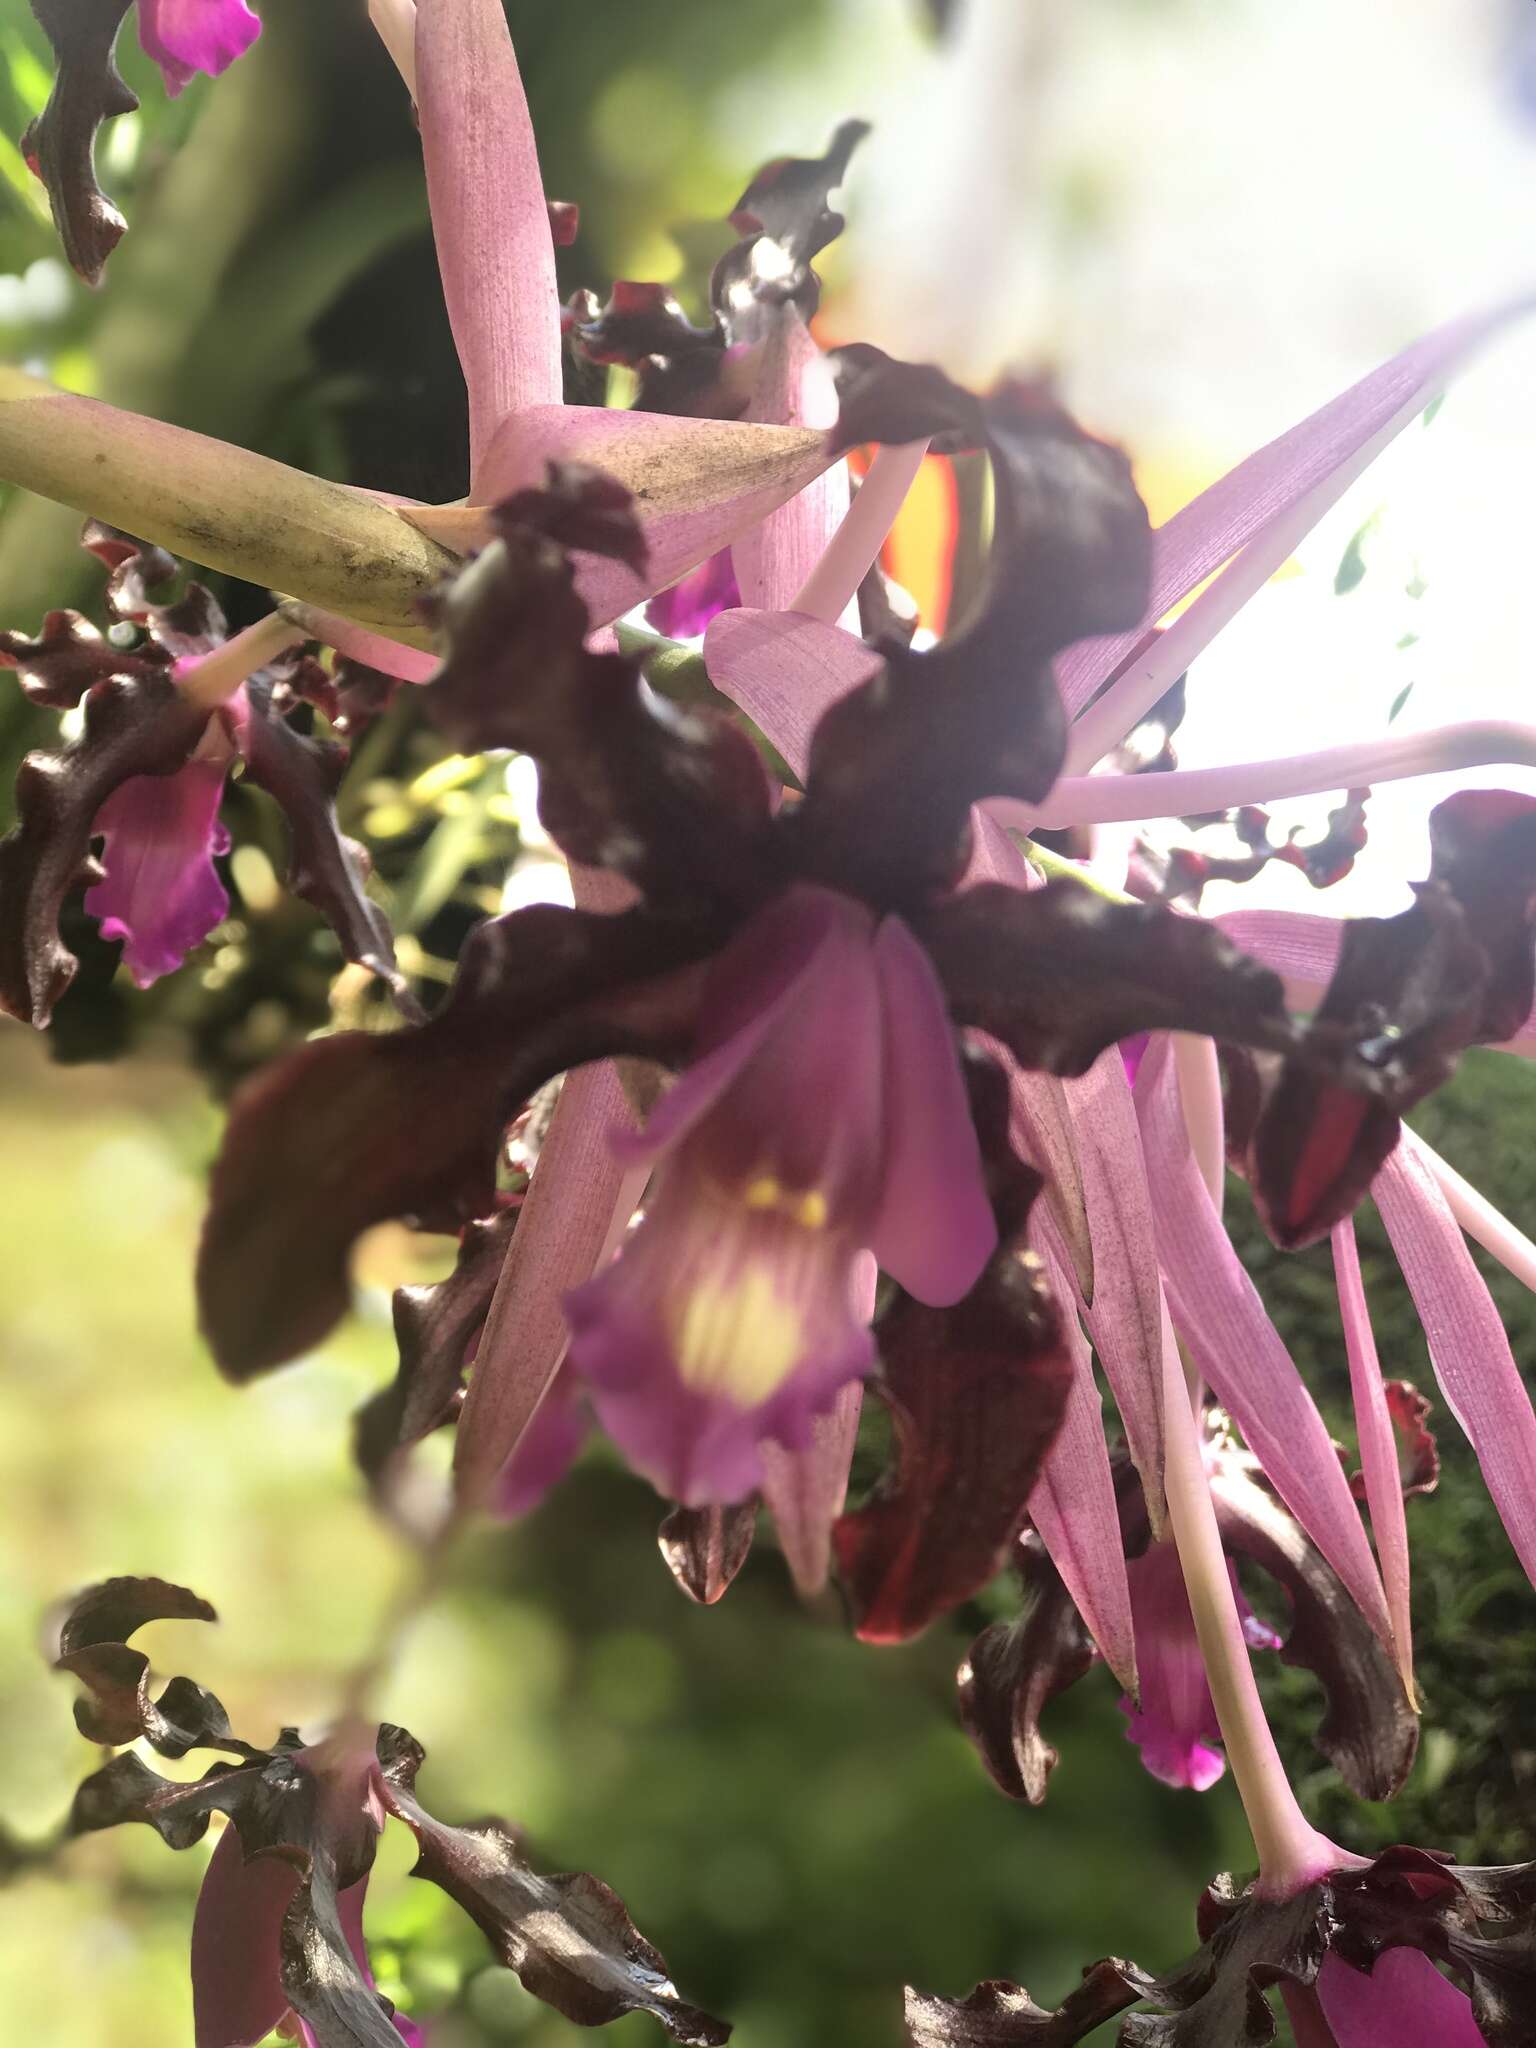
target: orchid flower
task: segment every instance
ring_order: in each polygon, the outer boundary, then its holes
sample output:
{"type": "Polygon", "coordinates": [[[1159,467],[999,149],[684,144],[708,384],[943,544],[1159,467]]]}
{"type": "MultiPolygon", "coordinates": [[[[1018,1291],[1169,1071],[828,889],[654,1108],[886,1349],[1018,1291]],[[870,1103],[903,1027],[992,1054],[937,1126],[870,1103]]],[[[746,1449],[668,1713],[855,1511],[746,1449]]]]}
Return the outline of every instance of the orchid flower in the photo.
{"type": "Polygon", "coordinates": [[[1386,2040],[1427,2048],[1449,2040],[1461,2048],[1516,2048],[1536,2029],[1536,1867],[1464,1868],[1433,1852],[1399,1845],[1369,1860],[1341,1848],[1309,1825],[1286,1778],[1259,1700],[1202,1442],[1171,1323],[1165,1320],[1161,1361],[1169,1521],[1213,1705],[1259,1857],[1251,1883],[1219,1877],[1199,1902],[1199,1951],[1176,1970],[1156,1975],[1117,1958],[1096,1963],[1055,2011],[1041,2007],[1020,1987],[993,1980],[958,2002],[907,1991],[907,2038],[913,2048],[1068,2048],[1132,2005],[1151,2007],[1124,2020],[1116,2037],[1123,2048],[1266,2048],[1278,2031],[1266,1993],[1278,1985],[1297,2040],[1308,2048],[1371,2048],[1386,2040]]]}
{"type": "MultiPolygon", "coordinates": [[[[468,389],[470,496],[465,504],[436,508],[406,506],[96,402],[64,394],[19,371],[0,372],[0,475],[200,563],[276,589],[305,631],[373,666],[414,681],[433,672],[418,605],[490,530],[486,508],[508,492],[540,480],[550,459],[596,462],[635,490],[648,540],[645,572],[597,555],[584,562],[581,583],[596,622],[611,621],[740,538],[838,462],[815,425],[767,423],[800,419],[797,405],[752,402],[784,310],[815,300],[808,259],[841,224],[824,203],[853,140],[814,164],[809,184],[775,166],[774,203],[737,214],[747,224],[732,287],[738,327],[761,300],[760,334],[732,342],[743,403],[713,417],[562,404],[562,321],[554,248],[574,233],[574,210],[545,202],[525,96],[500,0],[388,0],[373,16],[415,99],[445,297],[468,389]]],[[[50,29],[59,57],[59,88],[39,127],[38,151],[73,262],[95,276],[122,223],[104,236],[101,199],[90,177],[90,137],[98,120],[126,103],[94,23],[56,6],[50,29]]],[[[169,0],[152,17],[168,48],[213,53],[214,43],[175,39],[231,26],[226,3],[169,0]]]]}
{"type": "Polygon", "coordinates": [[[200,1842],[216,1812],[228,1823],[206,1868],[193,1923],[191,1949],[196,2048],[253,2048],[275,2028],[318,2048],[424,2048],[428,2032],[393,2012],[374,1987],[362,1934],[364,1899],[379,1836],[390,1818],[405,1824],[420,1851],[413,1874],[439,1886],[476,1921],[497,1955],[532,1994],[578,2025],[598,2026],[635,2010],[647,2012],[686,2048],[719,2048],[731,2030],[680,1998],[657,1951],[639,1934],[619,1897],[591,1875],[541,1876],[499,1820],[459,1828],[439,1822],[418,1802],[414,1780],[426,1753],[404,1728],[346,1725],[310,1745],[286,1728],[271,1746],[254,1746],[233,1734],[220,1701],[188,1677],[176,1677],[154,1696],[148,1658],[128,1640],[145,1624],[167,1618],[214,1621],[214,1610],[191,1590],[155,1579],[117,1578],[88,1588],[71,1602],[60,1629],[57,1667],[86,1687],[75,1716],[86,1738],[120,1752],[79,1785],[69,1827],[77,1835],[133,1821],[149,1824],[173,1850],[200,1842]],[[178,1759],[195,1750],[223,1754],[199,1780],[163,1778],[126,1745],[142,1741],[161,1756],[178,1759]]]}
{"type": "Polygon", "coordinates": [[[332,688],[319,666],[293,653],[303,633],[275,616],[228,640],[222,612],[207,591],[193,582],[175,603],[156,603],[149,592],[174,578],[178,566],[162,552],[93,522],[85,542],[109,569],[108,608],[117,626],[106,638],[76,613],[51,613],[37,641],[0,633],[0,666],[13,666],[32,700],[63,712],[83,706],[82,727],[61,753],[28,755],[17,781],[17,826],[0,844],[0,1011],[44,1027],[78,966],[59,936],[59,913],[83,869],[93,877],[83,903],[106,939],[124,941],[124,962],[141,988],[175,969],[229,913],[228,897],[212,863],[230,844],[217,815],[227,776],[234,763],[283,809],[291,838],[289,886],[324,914],[347,956],[381,976],[407,1015],[420,1013],[395,962],[389,925],[365,891],[366,857],[337,827],[332,801],[345,757],[343,748],[299,732],[281,714],[302,696],[332,688]],[[130,651],[116,643],[123,631],[140,643],[130,651]],[[104,842],[98,862],[89,853],[95,839],[104,842]]]}

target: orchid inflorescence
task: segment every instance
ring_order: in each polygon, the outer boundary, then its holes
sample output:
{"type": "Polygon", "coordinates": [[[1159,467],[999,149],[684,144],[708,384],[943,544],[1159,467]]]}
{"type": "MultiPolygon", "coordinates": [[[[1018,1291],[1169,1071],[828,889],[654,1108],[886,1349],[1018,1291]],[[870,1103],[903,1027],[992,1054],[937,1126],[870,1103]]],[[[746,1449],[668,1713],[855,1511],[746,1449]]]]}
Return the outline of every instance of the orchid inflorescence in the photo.
{"type": "MultiPolygon", "coordinates": [[[[916,2048],[1072,2043],[1127,2009],[1122,2043],[1207,2048],[1273,2040],[1277,1985],[1302,2043],[1536,2040],[1536,1878],[1399,1846],[1367,1863],[1315,1831],[1289,1788],[1260,1706],[1249,1650],[1312,1669],[1327,1691],[1317,1746],[1361,1798],[1391,1798],[1417,1749],[1404,1494],[1434,1484],[1426,1398],[1379,1368],[1350,1218],[1374,1198],[1419,1311],[1445,1406],[1468,1434],[1521,1563],[1536,1574],[1536,1416],[1463,1233],[1536,1285],[1536,1250],[1400,1122],[1473,1045],[1536,1050],[1536,802],[1469,786],[1434,811],[1429,875],[1396,918],[1194,913],[1202,884],[1286,860],[1326,888],[1366,847],[1371,783],[1536,756],[1536,729],[1488,722],[1191,772],[1170,749],[1183,671],[1511,308],[1432,333],[1252,457],[1153,532],[1125,458],[1021,379],[981,396],[866,346],[819,347],[816,270],[864,124],[748,183],[700,327],[662,286],[628,281],[560,306],[554,261],[576,218],[547,200],[500,0],[374,0],[369,10],[416,103],[445,295],[469,390],[471,491],[462,505],[403,506],[12,375],[0,387],[0,469],[86,513],[114,630],[61,611],[0,646],[28,694],[74,720],[64,747],[25,762],[0,863],[0,1005],[43,1026],[74,972],[58,919],[75,884],[141,984],[173,970],[224,917],[219,793],[237,766],[287,814],[292,884],[397,1002],[400,1028],[321,1035],[271,1063],[235,1099],[213,1181],[197,1277],[204,1331],[222,1370],[241,1381],[309,1351],[346,1311],[351,1246],[389,1218],[461,1233],[455,1272],[396,1298],[399,1375],[358,1417],[358,1460],[387,1511],[420,1439],[453,1428],[454,1494],[433,1542],[481,1509],[521,1514],[560,1479],[594,1420],[668,1502],[661,1549],[684,1591],[712,1603],[744,1562],[762,1501],[803,1593],[837,1575],[866,1642],[912,1637],[1013,1565],[1027,1602],[976,1640],[960,1669],[960,1718],[1004,1792],[1038,1803],[1057,1763],[1041,1710],[1099,1660],[1116,1675],[1147,1768],[1201,1790],[1231,1765],[1256,1840],[1257,1877],[1211,1886],[1193,1959],[1164,1975],[1110,1959],[1053,2011],[999,1982],[959,2000],[907,1994],[916,2048]],[[402,686],[460,751],[525,754],[575,898],[491,916],[465,942],[448,994],[427,1015],[331,806],[350,736],[402,686]],[[881,578],[879,552],[926,449],[986,452],[996,508],[985,586],[969,617],[919,643],[881,578]],[[1282,1247],[1331,1242],[1358,1430],[1357,1486],[1222,1226],[1229,1167],[1282,1247]],[[1094,826],[1229,815],[1244,851],[1100,858],[1094,826]],[[272,615],[235,637],[167,550],[277,589],[272,615]],[[844,1505],[865,1385],[891,1412],[891,1465],[861,1504],[844,1505]],[[1271,843],[1264,802],[1346,791],[1319,844],[1271,843]],[[507,1134],[562,1075],[525,1187],[508,1181],[507,1134]],[[565,402],[612,365],[634,373],[630,409],[565,402]],[[1238,1559],[1284,1592],[1283,1633],[1248,1608],[1238,1559]],[[1106,1438],[1094,1361],[1116,1399],[1120,1437],[1106,1438]],[[845,456],[878,450],[854,492],[845,456]]],[[[143,1818],[178,1848],[226,1813],[192,1935],[200,2045],[235,2048],[285,2017],[320,2045],[407,2038],[371,1990],[359,1914],[374,1838],[391,1814],[533,1992],[585,2025],[641,2008],[686,2042],[720,2040],[595,1879],[537,1877],[505,1830],[443,1828],[414,1799],[418,1746],[390,1726],[251,1748],[188,1679],[152,1698],[134,1628],[211,1611],[186,1589],[120,1579],[80,1596],[60,1638],[92,1739],[237,1758],[173,1786],[127,1749],[80,1789],[76,1827],[143,1818]]],[[[36,0],[60,73],[29,147],[75,266],[94,280],[123,228],[90,168],[95,126],[128,105],[111,54],[129,0],[78,9],[36,0]]],[[[174,89],[231,61],[258,31],[242,0],[140,0],[140,34],[174,89]]]]}

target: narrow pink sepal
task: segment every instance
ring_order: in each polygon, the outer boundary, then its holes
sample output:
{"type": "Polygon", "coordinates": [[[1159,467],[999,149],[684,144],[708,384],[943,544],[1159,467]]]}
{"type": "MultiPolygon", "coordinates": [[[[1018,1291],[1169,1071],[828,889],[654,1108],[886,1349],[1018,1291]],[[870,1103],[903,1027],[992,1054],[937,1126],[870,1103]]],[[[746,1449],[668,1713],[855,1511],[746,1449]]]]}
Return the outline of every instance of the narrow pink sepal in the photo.
{"type": "MultiPolygon", "coordinates": [[[[846,462],[840,460],[733,543],[732,561],[743,604],[775,612],[787,610],[825,551],[850,507],[850,488],[846,462]]],[[[761,423],[830,429],[837,417],[837,396],[823,356],[795,307],[786,307],[764,351],[747,419],[761,423]]]]}
{"type": "Polygon", "coordinates": [[[878,671],[881,657],[851,634],[798,614],[741,608],[720,613],[706,629],[703,653],[710,680],[763,732],[802,781],[806,771],[811,736],[826,708],[878,671]]]}
{"type": "Polygon", "coordinates": [[[562,386],[560,308],[553,242],[531,119],[501,0],[422,0],[415,25],[417,98],[430,206],[446,303],[469,394],[471,473],[475,474],[499,424],[522,407],[559,403],[562,386]]]}
{"type": "Polygon", "coordinates": [[[1104,1431],[1102,1405],[1093,1374],[1091,1353],[1072,1310],[1066,1277],[1047,1252],[1046,1267],[1058,1302],[1062,1304],[1064,1333],[1074,1370],[1073,1385],[1060,1429],[1029,1499],[1029,1515],[1106,1663],[1129,1696],[1138,1694],[1133,1617],[1117,1504],[1104,1431]]]}
{"type": "MultiPolygon", "coordinates": [[[[807,1599],[819,1594],[828,1582],[831,1558],[831,1526],[843,1509],[862,1405],[863,1383],[854,1380],[842,1389],[830,1410],[812,1420],[809,1445],[794,1451],[768,1439],[761,1446],[762,1474],[761,1493],[774,1521],[777,1538],[797,1590],[807,1599]]],[[[866,1302],[862,1305],[866,1318],[873,1314],[875,1269],[870,1261],[866,1302]]]]}
{"type": "MultiPolygon", "coordinates": [[[[1134,1104],[1120,1054],[1112,1047],[1084,1076],[1063,1080],[1043,1074],[1015,1074],[1012,1095],[1030,1157],[1048,1174],[1048,1206],[1065,1239],[1079,1302],[1120,1413],[1132,1458],[1142,1479],[1154,1531],[1163,1526],[1163,1434],[1160,1362],[1162,1302],[1150,1201],[1134,1104]]],[[[991,820],[977,812],[975,850],[969,880],[1000,880],[1021,888],[1037,886],[1035,873],[1007,835],[991,820]]]]}
{"type": "MultiPolygon", "coordinates": [[[[1415,343],[1250,456],[1178,512],[1154,534],[1152,587],[1146,618],[1149,626],[1240,550],[1271,535],[1304,500],[1310,515],[1301,533],[1285,524],[1269,572],[1280,567],[1302,537],[1387,442],[1413,420],[1461,363],[1498,328],[1528,309],[1529,301],[1521,301],[1447,323],[1415,343]]],[[[1147,633],[1144,626],[1116,636],[1082,642],[1058,664],[1058,678],[1069,712],[1080,712],[1103,682],[1135,652],[1147,633]]],[[[1182,650],[1185,663],[1198,649],[1192,645],[1182,650]]]]}
{"type": "Polygon", "coordinates": [[[906,1291],[930,1306],[950,1307],[970,1291],[997,1244],[997,1226],[985,1188],[979,1148],[943,990],[929,956],[899,917],[882,919],[874,943],[884,1036],[883,1104],[886,1139],[883,1195],[867,1241],[879,1262],[906,1291]]]}
{"type": "Polygon", "coordinates": [[[1331,1240],[1341,1317],[1345,1338],[1359,1449],[1372,1530],[1397,1647],[1397,1662],[1409,1695],[1413,1699],[1409,1553],[1405,1508],[1396,1436],[1388,1406],[1362,1279],[1352,1220],[1347,1218],[1334,1227],[1331,1240]]]}
{"type": "MultiPolygon", "coordinates": [[[[628,1166],[616,1158],[609,1140],[614,1129],[634,1129],[636,1120],[611,1061],[575,1070],[566,1077],[534,1170],[480,1342],[455,1437],[455,1486],[461,1501],[483,1505],[527,1430],[561,1366],[569,1343],[563,1297],[592,1276],[634,1212],[648,1169],[628,1166]]],[[[625,906],[632,894],[627,884],[603,872],[572,866],[573,893],[580,908],[613,912],[625,906]]]]}
{"type": "Polygon", "coordinates": [[[1173,1321],[1199,1371],[1233,1419],[1279,1495],[1328,1560],[1389,1652],[1394,1642],[1382,1584],[1354,1499],[1325,1424],[1220,1222],[1187,1138],[1169,1038],[1157,1033],[1139,1069],[1134,1096],[1142,1133],[1159,1257],[1173,1321]]]}
{"type": "Polygon", "coordinates": [[[823,436],[811,430],[594,407],[535,405],[504,421],[477,466],[473,494],[476,505],[490,505],[514,491],[544,484],[549,461],[584,462],[608,472],[634,493],[649,552],[647,573],[640,578],[620,563],[578,553],[577,585],[596,626],[609,623],[646,597],[669,587],[701,562],[737,539],[829,468],[823,436]]]}
{"type": "Polygon", "coordinates": [[[1498,1313],[1452,1213],[1412,1135],[1407,1129],[1371,1189],[1417,1309],[1441,1392],[1477,1455],[1487,1487],[1526,1573],[1536,1582],[1536,1416],[1498,1313]]]}

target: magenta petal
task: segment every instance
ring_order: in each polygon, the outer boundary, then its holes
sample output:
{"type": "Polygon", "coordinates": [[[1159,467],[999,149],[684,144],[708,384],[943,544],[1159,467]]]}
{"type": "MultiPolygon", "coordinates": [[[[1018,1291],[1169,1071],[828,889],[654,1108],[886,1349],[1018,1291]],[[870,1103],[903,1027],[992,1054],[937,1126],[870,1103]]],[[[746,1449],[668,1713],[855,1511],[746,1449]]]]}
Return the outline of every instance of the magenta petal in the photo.
{"type": "Polygon", "coordinates": [[[1130,1719],[1126,1736],[1140,1748],[1146,1770],[1167,1784],[1199,1791],[1207,1790],[1224,1773],[1224,1758],[1211,1746],[1220,1736],[1177,1551],[1171,1539],[1154,1542],[1128,1566],[1140,1680],[1140,1706],[1124,1703],[1130,1719]]]}
{"type": "Polygon", "coordinates": [[[536,1508],[576,1461],[589,1432],[589,1423],[578,1384],[568,1371],[562,1371],[548,1390],[498,1478],[492,1502],[495,1513],[508,1518],[520,1517],[536,1508]]]}
{"type": "Polygon", "coordinates": [[[670,1162],[647,1216],[610,1269],[566,1298],[573,1365],[587,1387],[601,1423],[632,1463],[666,1495],[689,1507],[740,1500],[758,1488],[761,1478],[760,1440],[768,1436],[794,1450],[809,1443],[814,1422],[850,1380],[862,1377],[873,1363],[873,1339],[851,1310],[856,1249],[815,1237],[782,1215],[712,1200],[713,1188],[670,1162]]]}
{"type": "Polygon", "coordinates": [[[1368,1975],[1332,1953],[1325,1955],[1317,1981],[1317,1994],[1339,2048],[1454,2048],[1486,2048],[1486,2039],[1474,2018],[1469,1997],[1443,1976],[1428,1957],[1416,1949],[1401,1947],[1385,1950],[1368,1975]]]}
{"type": "MultiPolygon", "coordinates": [[[[808,1443],[792,1451],[769,1439],[759,1445],[762,1468],[761,1491],[796,1588],[809,1599],[825,1588],[831,1567],[831,1527],[843,1510],[863,1399],[863,1387],[856,1381],[844,1387],[830,1409],[813,1419],[808,1443]]],[[[859,1319],[867,1323],[874,1310],[874,1263],[870,1262],[867,1287],[862,1273],[855,1277],[859,1319]]]]}
{"type": "MultiPolygon", "coordinates": [[[[839,461],[734,543],[731,554],[744,602],[772,612],[789,609],[850,509],[850,487],[846,462],[839,461]]],[[[794,306],[784,307],[762,352],[748,419],[758,422],[829,429],[837,422],[837,394],[818,347],[794,306]]]]}
{"type": "Polygon", "coordinates": [[[184,959],[228,914],[229,900],[213,866],[213,856],[228,851],[229,837],[217,818],[225,780],[225,763],[195,758],[175,773],[161,777],[136,777],[121,785],[101,806],[92,831],[104,836],[104,878],[85,894],[84,910],[100,920],[103,939],[124,941],[124,963],[141,988],[180,967],[184,959]]]}
{"type": "MultiPolygon", "coordinates": [[[[1101,1655],[1124,1687],[1137,1686],[1137,1660],[1131,1600],[1119,1514],[1105,1436],[1102,1406],[1094,1380],[1091,1355],[1074,1315],[1063,1314],[1063,1335],[1073,1363],[1073,1383],[1063,1419],[1029,1499],[1030,1517],[1101,1655]]],[[[1058,1300],[1070,1301],[1070,1290],[1058,1261],[1047,1257],[1047,1269],[1058,1300]]]]}
{"type": "Polygon", "coordinates": [[[279,1942],[283,1918],[297,1888],[298,1872],[290,1863],[266,1854],[246,1863],[238,1831],[231,1825],[225,1829],[209,1863],[198,1896],[192,1929],[191,1964],[196,2048],[250,2048],[265,2038],[287,2011],[289,2001],[281,1983],[279,1942]]]}
{"type": "Polygon", "coordinates": [[[909,1294],[931,1306],[950,1306],[970,1290],[996,1245],[998,1232],[983,1180],[979,1149],[942,989],[929,958],[900,918],[891,916],[882,921],[875,939],[875,963],[880,982],[885,1055],[884,1102],[886,1149],[883,1196],[868,1239],[878,1261],[909,1294]]]}
{"type": "Polygon", "coordinates": [[[168,95],[177,96],[197,71],[217,76],[249,49],[261,33],[261,22],[241,0],[139,0],[139,36],[146,53],[161,67],[168,95]]]}
{"type": "Polygon", "coordinates": [[[1139,1071],[1136,1092],[1160,1259],[1173,1320],[1196,1365],[1236,1423],[1279,1495],[1336,1571],[1388,1651],[1393,1641],[1381,1580],[1358,1511],[1326,1426],[1226,1234],[1188,1143],[1169,1038],[1158,1033],[1139,1071]]]}
{"type": "Polygon", "coordinates": [[[722,610],[739,606],[741,599],[729,549],[720,550],[669,589],[658,594],[646,605],[645,622],[656,632],[676,640],[699,636],[722,610]]]}
{"type": "Polygon", "coordinates": [[[737,609],[723,613],[711,623],[705,635],[704,660],[712,682],[763,732],[802,781],[806,774],[811,734],[828,706],[870,678],[880,666],[880,656],[852,635],[799,614],[737,609]]]}
{"type": "MultiPolygon", "coordinates": [[[[1153,580],[1147,620],[1153,622],[1250,542],[1275,541],[1264,574],[1280,566],[1301,537],[1385,445],[1420,412],[1462,360],[1521,307],[1511,306],[1454,321],[1426,336],[1242,462],[1168,521],[1153,537],[1153,580]],[[1293,522],[1299,509],[1308,515],[1299,532],[1293,522]]],[[[1058,678],[1069,712],[1080,712],[1103,682],[1142,644],[1145,627],[1110,638],[1084,641],[1057,664],[1058,678]]],[[[1176,675],[1195,649],[1181,649],[1176,675]]]]}
{"type": "Polygon", "coordinates": [[[1411,1132],[1406,1131],[1371,1189],[1416,1306],[1442,1394],[1477,1455],[1488,1488],[1526,1573],[1536,1582],[1536,1417],[1500,1318],[1445,1199],[1411,1132]]]}
{"type": "Polygon", "coordinates": [[[562,385],[560,314],[554,247],[531,120],[501,0],[438,0],[418,9],[416,36],[417,101],[431,211],[445,298],[469,394],[471,461],[474,474],[498,427],[519,408],[559,402],[562,385]]]}

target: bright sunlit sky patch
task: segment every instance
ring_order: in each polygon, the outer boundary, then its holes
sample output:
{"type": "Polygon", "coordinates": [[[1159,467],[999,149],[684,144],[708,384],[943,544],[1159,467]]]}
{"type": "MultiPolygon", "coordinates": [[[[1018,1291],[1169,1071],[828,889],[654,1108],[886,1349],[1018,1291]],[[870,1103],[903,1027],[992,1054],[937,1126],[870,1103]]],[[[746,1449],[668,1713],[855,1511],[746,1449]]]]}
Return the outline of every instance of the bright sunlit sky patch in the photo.
{"type": "MultiPolygon", "coordinates": [[[[838,117],[857,112],[877,124],[845,195],[851,223],[834,276],[837,326],[982,381],[1007,365],[1053,365],[1080,416],[1130,447],[1159,516],[1432,326],[1536,287],[1536,12],[1531,0],[1404,0],[1392,7],[1291,0],[968,0],[970,29],[942,60],[913,35],[911,0],[845,0],[822,50],[786,52],[794,91],[755,88],[720,116],[767,154],[820,148],[838,117]],[[797,133],[755,133],[752,121],[797,106],[797,133]]],[[[1430,428],[1411,427],[1301,549],[1295,569],[1268,588],[1195,666],[1179,754],[1187,768],[1301,751],[1384,732],[1392,700],[1412,682],[1397,731],[1477,716],[1533,717],[1531,480],[1536,471],[1536,322],[1467,370],[1430,428]],[[1333,577],[1353,531],[1379,510],[1360,585],[1335,597],[1333,577]]],[[[1480,780],[1536,789],[1532,775],[1491,769],[1418,784],[1381,785],[1370,809],[1371,851],[1349,881],[1322,895],[1278,865],[1246,890],[1210,889],[1204,907],[1275,902],[1338,914],[1397,908],[1427,860],[1426,812],[1448,788],[1480,780]]],[[[1275,824],[1319,826],[1334,797],[1276,805],[1275,824]]]]}

